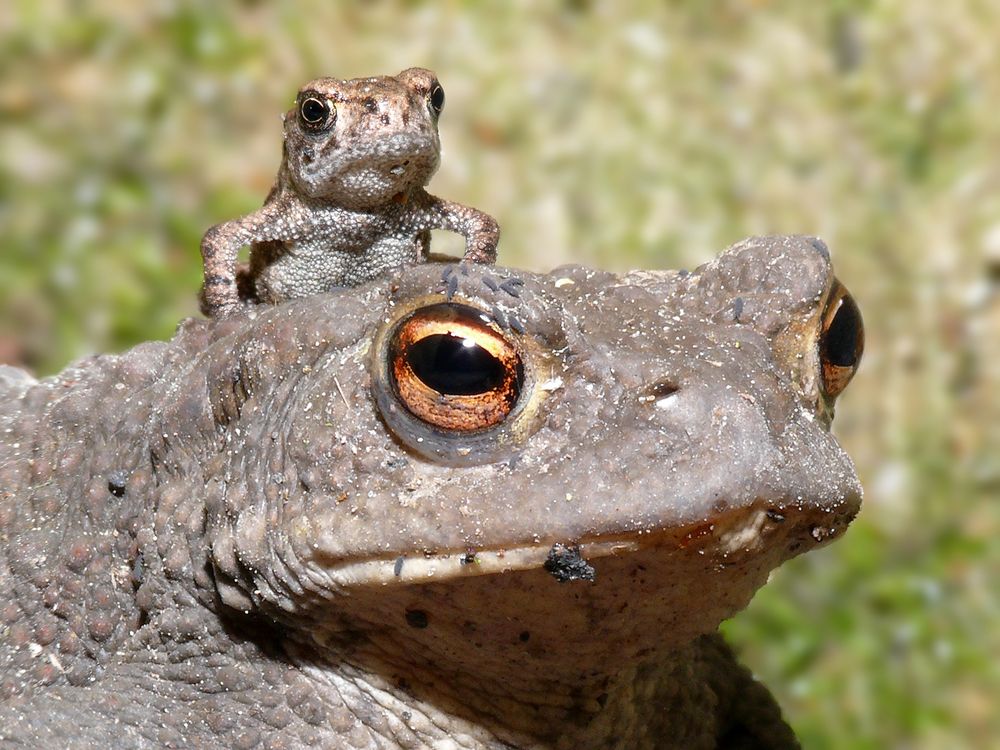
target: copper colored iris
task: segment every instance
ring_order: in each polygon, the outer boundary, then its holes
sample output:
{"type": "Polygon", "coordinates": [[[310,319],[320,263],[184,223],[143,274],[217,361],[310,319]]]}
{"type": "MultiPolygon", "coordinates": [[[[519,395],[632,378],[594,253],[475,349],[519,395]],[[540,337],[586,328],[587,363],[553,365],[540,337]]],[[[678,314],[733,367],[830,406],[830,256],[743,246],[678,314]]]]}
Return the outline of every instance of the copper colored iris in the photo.
{"type": "Polygon", "coordinates": [[[464,305],[446,303],[423,308],[402,322],[394,334],[389,348],[390,370],[394,388],[402,404],[416,417],[439,428],[457,431],[472,431],[490,428],[502,422],[515,406],[523,384],[524,368],[516,347],[475,309],[464,305]]]}
{"type": "Polygon", "coordinates": [[[860,311],[854,299],[843,285],[836,281],[826,310],[824,313],[820,338],[820,359],[824,392],[830,399],[834,398],[844,390],[857,370],[864,348],[864,329],[860,311]]]}

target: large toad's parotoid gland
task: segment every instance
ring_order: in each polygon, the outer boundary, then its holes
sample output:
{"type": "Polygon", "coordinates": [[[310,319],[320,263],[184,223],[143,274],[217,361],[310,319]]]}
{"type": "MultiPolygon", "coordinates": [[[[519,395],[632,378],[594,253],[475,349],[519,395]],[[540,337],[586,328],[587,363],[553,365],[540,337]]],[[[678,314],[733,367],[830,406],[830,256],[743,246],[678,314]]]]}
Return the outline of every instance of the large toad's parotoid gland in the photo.
{"type": "Polygon", "coordinates": [[[216,317],[236,309],[242,299],[275,303],[366,282],[392,269],[426,260],[431,229],[446,229],[466,236],[465,261],[494,263],[499,232],[496,220],[481,211],[432,196],[423,189],[439,166],[438,119],[444,105],[444,91],[431,71],[413,67],[397,75],[347,80],[320,78],[301,87],[294,106],[284,117],[283,159],[274,185],[261,209],[242,218],[217,225],[208,231],[200,244],[204,262],[203,313],[216,317]],[[251,244],[249,269],[236,272],[237,251],[251,244]]]}
{"type": "Polygon", "coordinates": [[[721,621],[741,609],[779,563],[840,535],[859,509],[861,491],[850,460],[829,432],[833,403],[857,367],[863,336],[858,308],[833,275],[825,245],[807,237],[747,239],[693,273],[640,271],[619,275],[573,266],[538,276],[469,264],[446,294],[437,263],[398,269],[361,286],[256,309],[255,315],[185,321],[172,341],[147,343],[121,355],[90,358],[40,382],[11,367],[0,372],[0,748],[793,748],[797,742],[767,690],[739,665],[715,631],[721,621]]]}

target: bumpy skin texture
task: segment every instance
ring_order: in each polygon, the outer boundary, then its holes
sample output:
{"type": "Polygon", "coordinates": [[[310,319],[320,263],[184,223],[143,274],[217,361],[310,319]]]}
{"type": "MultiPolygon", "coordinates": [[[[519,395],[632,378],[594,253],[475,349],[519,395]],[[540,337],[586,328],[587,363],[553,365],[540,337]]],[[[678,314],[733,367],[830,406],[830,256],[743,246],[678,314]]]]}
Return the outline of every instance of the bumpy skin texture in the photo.
{"type": "Polygon", "coordinates": [[[860,490],[851,462],[827,430],[828,407],[817,386],[819,324],[833,284],[828,255],[816,241],[797,237],[747,240],[694,273],[640,272],[620,276],[573,266],[537,276],[463,264],[456,274],[427,263],[356,288],[213,321],[185,321],[173,339],[79,362],[59,375],[37,382],[18,370],[0,370],[0,680],[0,747],[89,748],[792,748],[797,744],[766,689],[754,681],[714,633],[720,621],[741,609],[776,565],[841,533],[859,508],[860,490]],[[489,431],[459,434],[429,428],[410,415],[385,377],[396,323],[448,298],[476,309],[520,354],[524,375],[521,396],[508,419],[489,431]],[[554,545],[577,551],[594,575],[564,582],[544,566],[554,545]]]}
{"type": "Polygon", "coordinates": [[[285,116],[283,158],[275,183],[262,208],[247,216],[212,227],[200,243],[205,268],[201,311],[213,317],[238,309],[240,299],[275,303],[366,282],[392,269],[426,260],[431,229],[447,229],[466,237],[465,261],[493,264],[500,232],[496,220],[481,211],[430,195],[423,189],[439,166],[438,118],[445,96],[433,72],[413,67],[393,76],[345,80],[322,78],[303,85],[293,107],[285,116]],[[236,272],[238,250],[251,244],[250,267],[236,272]]]}

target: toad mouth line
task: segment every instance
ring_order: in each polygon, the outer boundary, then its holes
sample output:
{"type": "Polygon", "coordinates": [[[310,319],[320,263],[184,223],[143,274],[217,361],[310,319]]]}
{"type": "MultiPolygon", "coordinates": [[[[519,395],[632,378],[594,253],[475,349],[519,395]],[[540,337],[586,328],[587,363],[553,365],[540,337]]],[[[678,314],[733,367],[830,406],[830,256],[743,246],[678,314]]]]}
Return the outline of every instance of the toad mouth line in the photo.
{"type": "Polygon", "coordinates": [[[706,565],[729,566],[773,548],[777,535],[786,536],[792,557],[807,540],[814,546],[829,541],[848,525],[839,510],[775,508],[773,503],[756,502],[746,508],[732,510],[700,522],[667,529],[645,530],[582,538],[578,540],[560,539],[539,540],[535,543],[494,548],[466,548],[454,550],[420,552],[350,561],[324,559],[320,552],[315,561],[332,581],[345,586],[358,584],[403,585],[450,580],[454,578],[543,569],[549,570],[557,580],[593,579],[584,574],[562,578],[561,563],[545,565],[554,555],[567,552],[585,565],[596,560],[635,553],[648,548],[657,548],[677,554],[703,557],[706,565]]]}

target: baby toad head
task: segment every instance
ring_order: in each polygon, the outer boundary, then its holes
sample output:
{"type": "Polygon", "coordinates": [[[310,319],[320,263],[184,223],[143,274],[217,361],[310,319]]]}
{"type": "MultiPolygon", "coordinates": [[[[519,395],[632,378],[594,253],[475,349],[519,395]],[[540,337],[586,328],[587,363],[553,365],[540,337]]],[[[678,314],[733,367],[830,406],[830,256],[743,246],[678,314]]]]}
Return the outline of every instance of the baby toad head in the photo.
{"type": "Polygon", "coordinates": [[[296,190],[302,197],[319,199],[347,208],[367,208],[379,206],[394,198],[405,198],[408,191],[426,184],[438,167],[440,146],[437,123],[444,104],[444,92],[433,71],[412,67],[397,75],[344,80],[321,78],[309,82],[300,89],[294,106],[285,116],[285,166],[296,190]]]}

